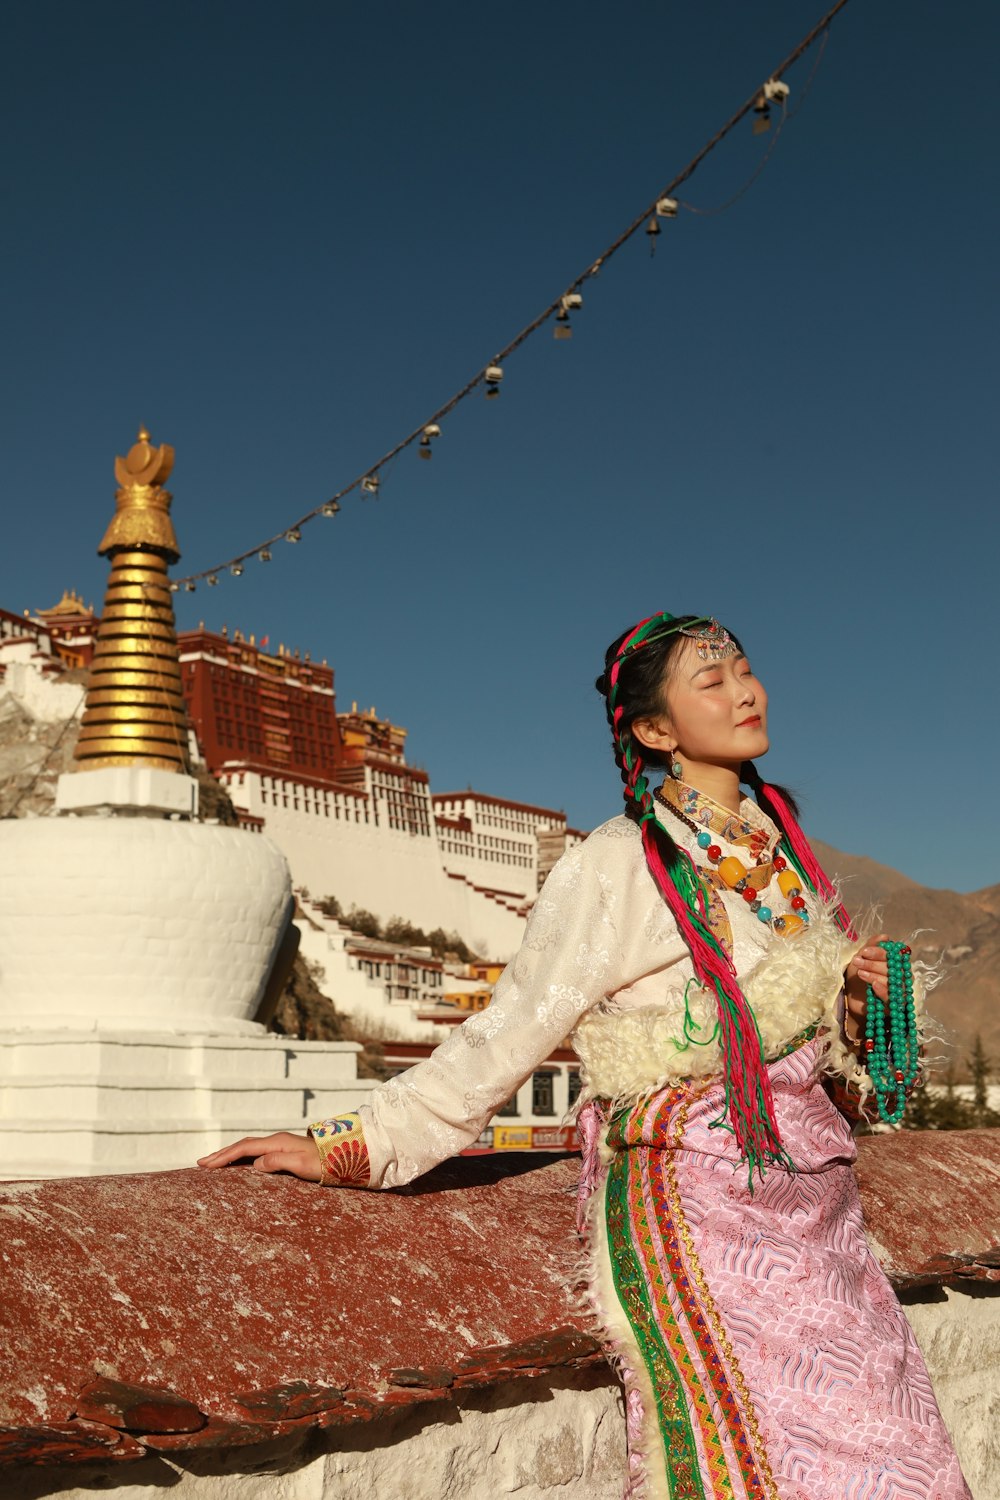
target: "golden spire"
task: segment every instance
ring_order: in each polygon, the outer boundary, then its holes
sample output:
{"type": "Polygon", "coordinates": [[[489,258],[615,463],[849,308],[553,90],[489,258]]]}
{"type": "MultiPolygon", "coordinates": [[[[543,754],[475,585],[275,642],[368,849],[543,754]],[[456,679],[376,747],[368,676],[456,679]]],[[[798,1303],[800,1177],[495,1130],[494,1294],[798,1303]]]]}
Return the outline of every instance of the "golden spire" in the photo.
{"type": "Polygon", "coordinates": [[[171,495],[162,487],[173,468],[174,450],[167,444],[154,448],[144,427],[126,458],[116,457],[117,511],[97,551],[111,558],[111,572],[91,667],[81,731],[75,752],[75,771],[134,765],[188,772],[187,719],[182,692],[172,599],[166,570],[180,555],[169,511],[171,495]]]}
{"type": "Polygon", "coordinates": [[[150,444],[148,431],[143,426],[126,458],[116,457],[115,476],[120,486],[116,496],[117,511],[98,549],[99,555],[110,555],[115,548],[136,546],[151,547],[163,552],[168,562],[175,563],[180,555],[169,511],[172,496],[163,487],[173,467],[174,449],[166,443],[157,448],[150,444]]]}

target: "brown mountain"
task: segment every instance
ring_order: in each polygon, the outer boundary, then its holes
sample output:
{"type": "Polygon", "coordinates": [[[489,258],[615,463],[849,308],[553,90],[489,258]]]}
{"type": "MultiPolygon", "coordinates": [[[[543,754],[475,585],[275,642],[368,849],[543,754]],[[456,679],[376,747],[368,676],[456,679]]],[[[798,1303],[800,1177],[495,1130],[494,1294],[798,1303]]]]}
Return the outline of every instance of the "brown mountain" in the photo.
{"type": "Polygon", "coordinates": [[[946,1053],[954,1060],[959,1078],[966,1072],[966,1059],[978,1032],[995,1073],[1000,1073],[1000,884],[967,894],[925,888],[896,871],[866,857],[847,854],[816,841],[815,849],[823,867],[840,881],[845,903],[862,928],[872,930],[864,915],[874,906],[878,912],[878,929],[909,941],[916,956],[941,967],[944,976],[929,998],[929,1009],[945,1036],[946,1045],[929,1048],[930,1056],[946,1053]]]}

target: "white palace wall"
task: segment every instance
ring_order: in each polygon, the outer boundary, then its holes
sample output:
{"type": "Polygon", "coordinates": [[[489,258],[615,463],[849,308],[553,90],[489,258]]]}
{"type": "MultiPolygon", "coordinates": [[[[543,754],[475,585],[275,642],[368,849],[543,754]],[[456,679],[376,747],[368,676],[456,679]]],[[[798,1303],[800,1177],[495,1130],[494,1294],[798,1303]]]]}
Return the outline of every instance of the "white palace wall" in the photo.
{"type": "Polygon", "coordinates": [[[305,960],[314,966],[316,983],[321,992],[328,997],[338,1010],[366,1029],[366,1034],[377,1038],[384,1027],[408,1040],[436,1042],[441,1039],[442,1027],[417,1019],[422,1004],[402,1000],[388,1001],[386,982],[371,978],[351,959],[347,951],[346,929],[334,922],[319,924],[313,914],[308,919],[295,922],[300,934],[300,952],[305,960]]]}
{"type": "Polygon", "coordinates": [[[498,960],[509,959],[520,944],[525,919],[473,887],[469,879],[449,877],[435,834],[414,834],[390,827],[387,803],[347,791],[330,793],[324,802],[303,790],[284,799],[263,787],[260,772],[223,770],[219,777],[237,807],[265,820],[267,834],[287,856],[295,886],[307,888],[314,900],[333,894],[345,910],[354,905],[371,911],[383,920],[398,915],[429,931],[438,927],[457,932],[474,951],[498,960]]]}
{"type": "Polygon", "coordinates": [[[72,718],[82,708],[85,692],[83,684],[53,680],[44,676],[36,659],[39,655],[34,641],[15,641],[4,644],[3,661],[5,668],[3,691],[10,694],[30,714],[39,721],[51,724],[72,718]]]}

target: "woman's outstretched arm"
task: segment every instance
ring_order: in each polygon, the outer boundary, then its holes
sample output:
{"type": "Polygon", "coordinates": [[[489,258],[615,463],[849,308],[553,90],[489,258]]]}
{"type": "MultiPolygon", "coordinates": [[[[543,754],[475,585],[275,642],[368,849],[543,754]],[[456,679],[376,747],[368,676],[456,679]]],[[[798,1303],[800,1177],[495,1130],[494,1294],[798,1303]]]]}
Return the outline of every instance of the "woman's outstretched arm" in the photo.
{"type": "Polygon", "coordinates": [[[619,905],[628,886],[617,866],[643,856],[639,839],[592,838],[565,854],[549,877],[532,910],[521,947],[497,983],[490,1005],[461,1024],[426,1060],[377,1088],[357,1111],[317,1123],[305,1138],[290,1133],[246,1138],[200,1159],[199,1165],[213,1169],[251,1157],[257,1171],[288,1171],[309,1180],[379,1189],[404,1184],[475,1141],[495,1113],[572,1030],[583,1013],[627,982],[620,931],[624,930],[619,905]]]}

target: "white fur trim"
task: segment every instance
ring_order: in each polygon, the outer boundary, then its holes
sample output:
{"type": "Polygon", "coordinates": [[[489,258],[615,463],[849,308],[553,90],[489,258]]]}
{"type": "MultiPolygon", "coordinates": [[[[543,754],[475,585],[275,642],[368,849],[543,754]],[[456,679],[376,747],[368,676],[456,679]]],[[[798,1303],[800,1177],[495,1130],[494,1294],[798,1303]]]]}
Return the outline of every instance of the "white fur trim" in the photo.
{"type": "MultiPolygon", "coordinates": [[[[791,1040],[808,1027],[817,1023],[826,1040],[825,1067],[857,1085],[864,1094],[870,1090],[870,1080],[842,1039],[839,1006],[845,968],[863,943],[846,938],[834,920],[832,906],[810,901],[811,923],[792,938],[774,937],[764,957],[742,981],[742,988],[757,1020],[766,1059],[775,1058],[791,1040]]],[[[582,1063],[583,1099],[600,1098],[623,1104],[684,1080],[722,1076],[722,1060],[718,1042],[685,1040],[685,996],[679,992],[669,1004],[617,1011],[608,1006],[587,1012],[571,1038],[582,1063]]],[[[692,983],[687,990],[688,1035],[712,1038],[718,1008],[714,993],[692,983]]]]}

